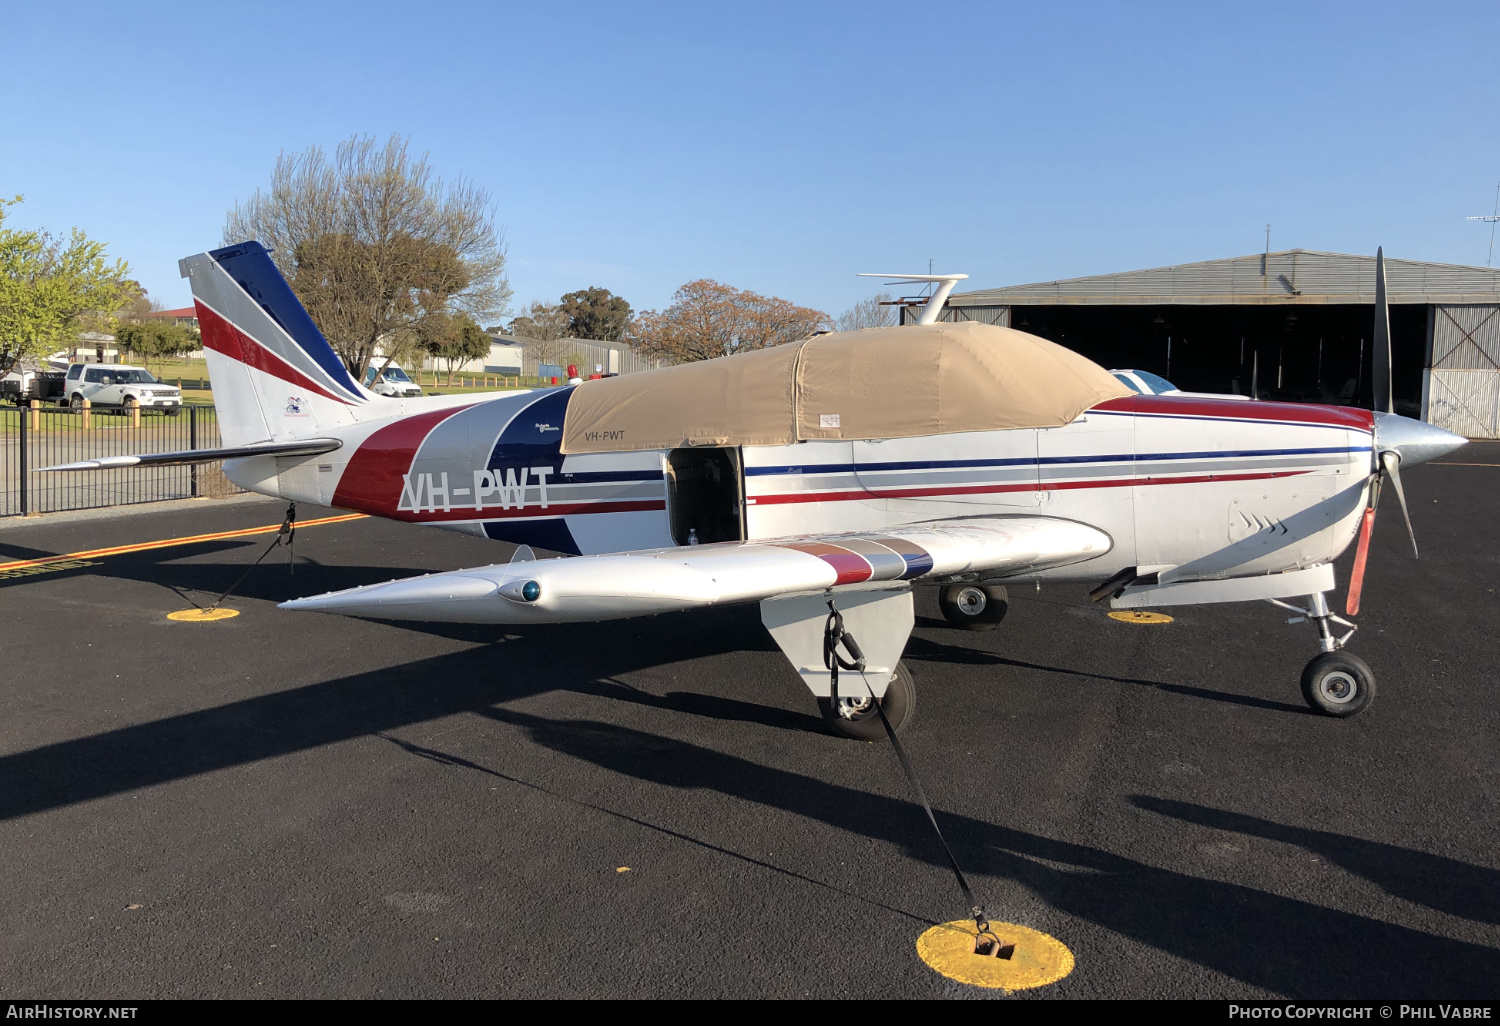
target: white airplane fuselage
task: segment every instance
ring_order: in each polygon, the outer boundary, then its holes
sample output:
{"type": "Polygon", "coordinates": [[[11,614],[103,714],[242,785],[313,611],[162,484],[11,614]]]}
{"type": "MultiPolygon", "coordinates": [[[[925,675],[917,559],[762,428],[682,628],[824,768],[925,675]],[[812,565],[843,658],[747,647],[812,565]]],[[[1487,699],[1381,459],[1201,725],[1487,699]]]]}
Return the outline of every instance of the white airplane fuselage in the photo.
{"type": "MultiPolygon", "coordinates": [[[[951,434],[872,441],[819,441],[722,449],[719,463],[690,462],[685,473],[706,478],[686,483],[681,456],[706,450],[664,450],[566,455],[559,450],[570,388],[447,400],[376,421],[317,430],[344,445],[325,456],[233,459],[224,468],[233,481],[254,491],[573,554],[591,555],[685,544],[690,530],[703,542],[881,530],[937,519],[1020,514],[1075,520],[1109,534],[1112,549],[1084,562],[1027,573],[1016,578],[1100,582],[1127,566],[1145,573],[1172,568],[1182,580],[1274,573],[1329,562],[1351,542],[1358,529],[1370,480],[1378,420],[1368,411],[1348,408],[1180,397],[1135,396],[1103,402],[1063,427],[951,434]],[[686,522],[683,505],[717,504],[705,529],[686,522]]],[[[857,560],[839,583],[864,580],[857,560]]]]}

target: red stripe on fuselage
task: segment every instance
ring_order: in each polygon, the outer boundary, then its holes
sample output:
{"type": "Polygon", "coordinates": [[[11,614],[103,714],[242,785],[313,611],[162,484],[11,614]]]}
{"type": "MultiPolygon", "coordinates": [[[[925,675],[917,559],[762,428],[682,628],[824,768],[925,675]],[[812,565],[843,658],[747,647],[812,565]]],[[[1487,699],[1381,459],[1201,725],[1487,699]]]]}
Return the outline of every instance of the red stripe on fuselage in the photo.
{"type": "Polygon", "coordinates": [[[347,405],[354,404],[319,385],[254,340],[200,301],[195,301],[203,345],[230,358],[322,396],[347,405]]]}
{"type": "Polygon", "coordinates": [[[401,510],[381,515],[401,521],[420,523],[441,523],[461,521],[485,521],[515,519],[536,519],[585,514],[600,514],[665,510],[665,500],[642,500],[561,503],[552,501],[544,508],[537,502],[507,510],[495,504],[488,505],[482,510],[477,510],[471,505],[453,506],[448,510],[401,510]]]}
{"type": "Polygon", "coordinates": [[[1244,420],[1272,423],[1288,423],[1351,428],[1363,431],[1372,431],[1373,417],[1371,411],[1350,407],[1337,407],[1321,405],[1192,397],[1135,395],[1105,401],[1091,408],[1102,412],[1244,420]]]}
{"type": "Polygon", "coordinates": [[[1303,475],[1311,472],[1303,470],[1240,474],[1214,474],[1172,477],[1140,477],[1099,480],[1049,481],[1042,484],[1031,483],[921,488],[906,491],[884,490],[877,493],[866,491],[811,492],[751,496],[755,505],[850,501],[863,501],[879,498],[925,498],[938,496],[1097,488],[1259,480],[1303,475]]]}
{"type": "Polygon", "coordinates": [[[342,476],[331,504],[335,507],[356,510],[394,519],[415,519],[397,509],[401,499],[405,474],[409,472],[417,451],[430,432],[444,420],[476,404],[460,406],[408,416],[376,431],[354,451],[342,476]]]}

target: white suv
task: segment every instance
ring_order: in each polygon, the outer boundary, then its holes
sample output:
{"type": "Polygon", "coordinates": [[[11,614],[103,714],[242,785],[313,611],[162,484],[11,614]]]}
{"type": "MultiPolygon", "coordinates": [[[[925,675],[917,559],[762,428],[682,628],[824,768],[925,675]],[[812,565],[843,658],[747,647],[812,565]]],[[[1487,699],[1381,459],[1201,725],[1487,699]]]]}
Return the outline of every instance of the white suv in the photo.
{"type": "Polygon", "coordinates": [[[81,409],[83,400],[88,399],[93,407],[117,408],[127,413],[137,406],[143,410],[158,409],[170,416],[178,416],[182,405],[181,391],[178,387],[160,382],[145,368],[113,364],[72,364],[65,380],[65,401],[72,409],[81,409]]]}

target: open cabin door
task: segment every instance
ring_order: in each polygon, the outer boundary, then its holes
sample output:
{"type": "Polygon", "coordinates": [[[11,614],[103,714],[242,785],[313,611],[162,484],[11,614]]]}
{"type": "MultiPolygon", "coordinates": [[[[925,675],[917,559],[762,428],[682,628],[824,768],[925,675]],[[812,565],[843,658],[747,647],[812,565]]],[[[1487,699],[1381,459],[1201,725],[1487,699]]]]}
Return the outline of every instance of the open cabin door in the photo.
{"type": "Polygon", "coordinates": [[[677,545],[688,545],[694,537],[701,543],[743,540],[745,536],[743,519],[744,495],[741,458],[738,450],[731,448],[695,448],[669,449],[666,459],[667,503],[672,538],[677,545]]]}

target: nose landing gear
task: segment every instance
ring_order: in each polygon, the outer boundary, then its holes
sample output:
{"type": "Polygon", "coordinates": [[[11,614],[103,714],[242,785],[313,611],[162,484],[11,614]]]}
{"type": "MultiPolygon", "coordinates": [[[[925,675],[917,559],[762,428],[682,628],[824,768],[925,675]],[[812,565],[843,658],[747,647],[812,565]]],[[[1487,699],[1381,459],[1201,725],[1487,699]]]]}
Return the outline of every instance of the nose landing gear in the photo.
{"type": "Polygon", "coordinates": [[[1375,677],[1369,665],[1358,657],[1340,650],[1349,640],[1357,628],[1354,624],[1331,612],[1322,591],[1308,597],[1309,609],[1304,609],[1276,599],[1269,600],[1274,604],[1301,614],[1288,620],[1289,625],[1311,619],[1317,626],[1321,653],[1307,663],[1301,675],[1301,688],[1308,705],[1319,713],[1341,718],[1357,715],[1372,703],[1376,693],[1375,677]],[[1334,622],[1350,629],[1340,637],[1335,636],[1331,626],[1334,622]]]}

